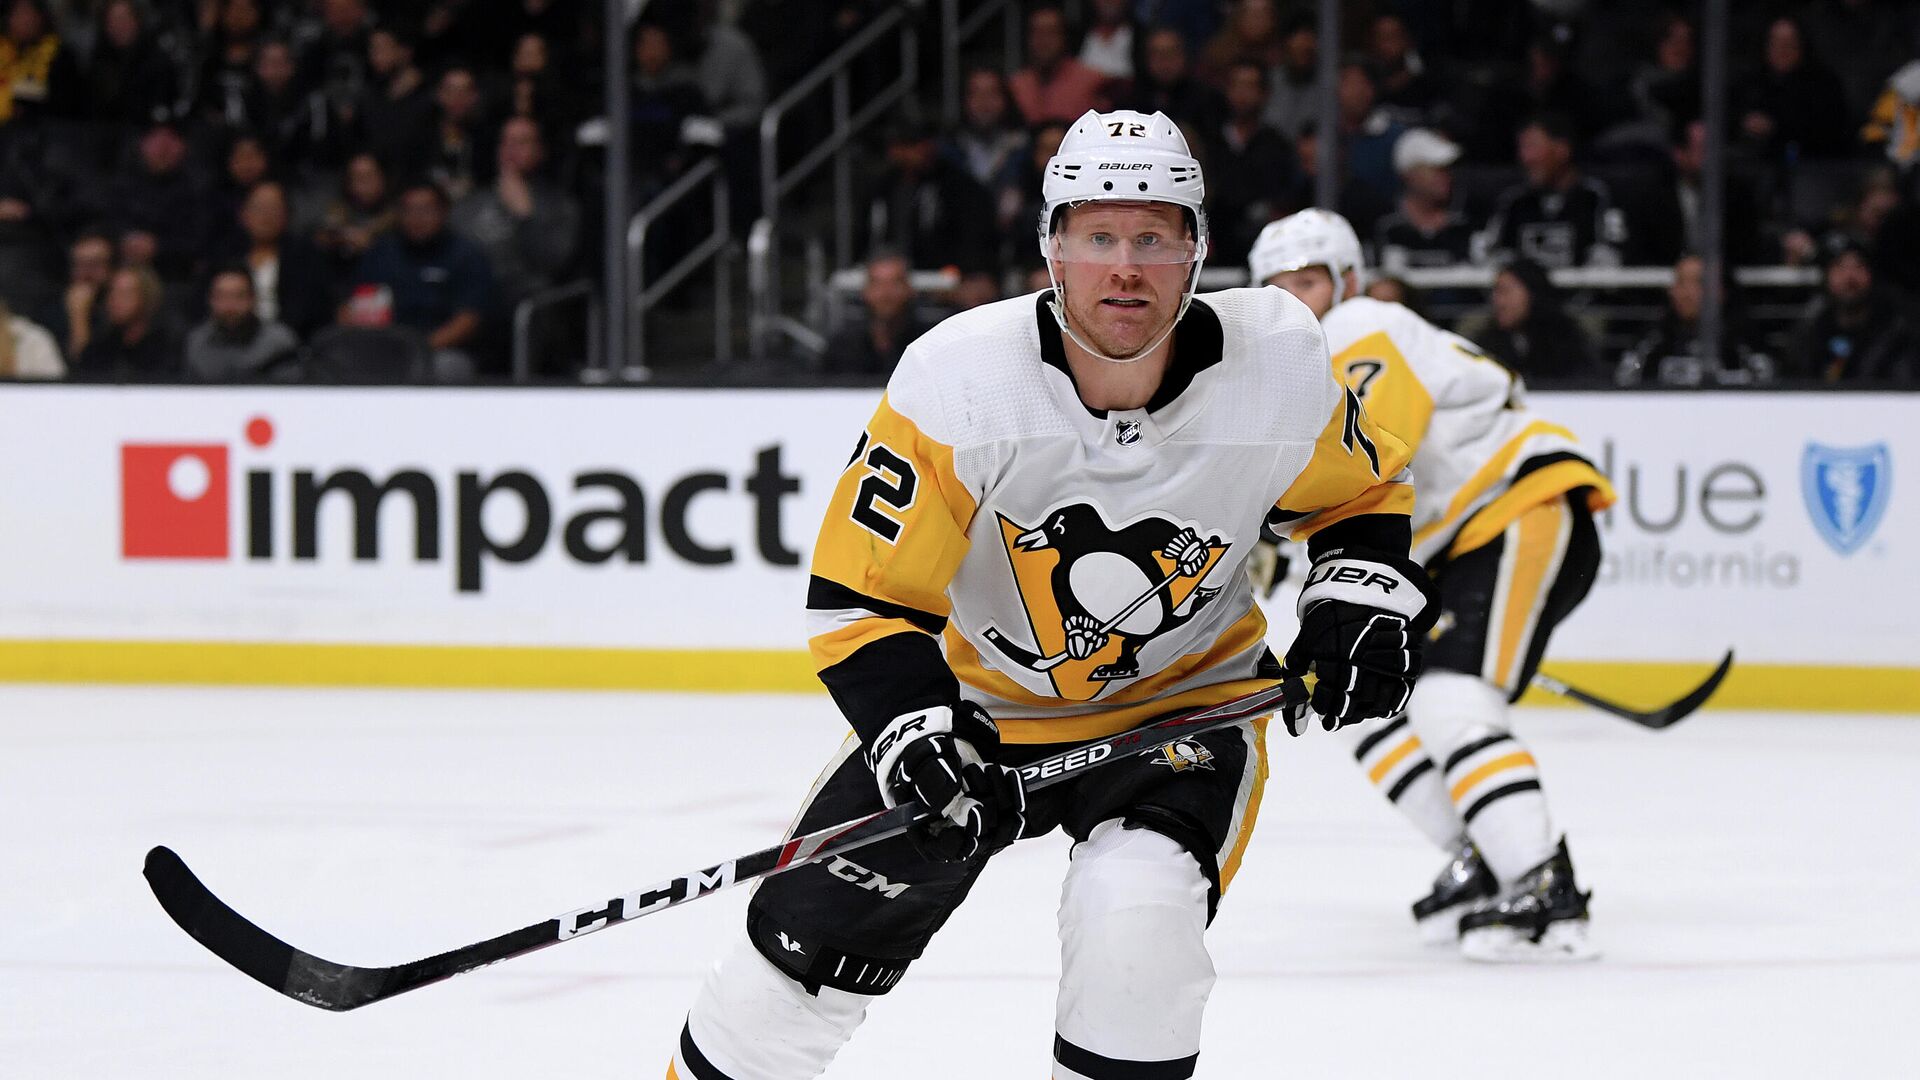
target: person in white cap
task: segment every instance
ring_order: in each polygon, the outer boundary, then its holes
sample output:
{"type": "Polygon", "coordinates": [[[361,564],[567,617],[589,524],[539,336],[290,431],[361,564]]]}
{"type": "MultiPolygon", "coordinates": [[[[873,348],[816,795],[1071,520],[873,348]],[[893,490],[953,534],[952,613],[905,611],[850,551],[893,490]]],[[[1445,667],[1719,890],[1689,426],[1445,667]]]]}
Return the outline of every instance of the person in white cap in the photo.
{"type": "MultiPolygon", "coordinates": [[[[1060,1080],[1191,1077],[1214,972],[1203,934],[1247,850],[1266,774],[1264,719],[1196,736],[1158,759],[1135,757],[1027,799],[1016,769],[1066,745],[1121,733],[1153,717],[1285,683],[1311,702],[1281,710],[1290,733],[1391,716],[1406,700],[1431,616],[1427,578],[1407,557],[1413,496],[1403,479],[1407,448],[1373,424],[1334,374],[1317,321],[1297,299],[1272,288],[1194,295],[1208,243],[1202,170],[1173,121],[1162,113],[1086,112],[1045,167],[1038,239],[1051,284],[1039,293],[983,305],[947,319],[908,346],[833,495],[814,552],[808,604],[817,669],[853,730],[806,798],[793,830],[803,834],[910,799],[939,813],[906,835],[766,880],[752,898],[743,935],[698,992],[668,1075],[683,1080],[797,1080],[822,1074],[878,997],[896,986],[999,848],[1061,827],[1075,840],[1059,907],[1061,965],[1051,1077],[1060,1080]],[[1284,669],[1269,653],[1243,565],[1264,525],[1289,530],[1319,562],[1284,669]]],[[[925,1016],[928,1051],[898,1072],[944,1076],[938,1041],[959,1036],[943,1017],[925,1016]]]]}
{"type": "Polygon", "coordinates": [[[1432,129],[1419,128],[1403,133],[1393,149],[1393,166],[1401,179],[1402,193],[1395,210],[1376,222],[1374,247],[1380,267],[1391,274],[1411,269],[1454,265],[1470,262],[1475,231],[1466,217],[1454,208],[1452,166],[1461,155],[1460,147],[1432,129]]]}
{"type": "Polygon", "coordinates": [[[1449,858],[1445,869],[1412,913],[1430,941],[1456,941],[1467,958],[1494,961],[1545,961],[1590,958],[1588,896],[1578,890],[1565,840],[1555,835],[1536,759],[1512,728],[1508,709],[1529,683],[1555,627],[1580,603],[1595,579],[1601,555],[1593,514],[1614,501],[1609,482],[1582,454],[1571,432],[1528,409],[1519,380],[1466,339],[1434,326],[1402,306],[1360,295],[1366,279],[1359,242],[1343,217],[1316,207],[1270,224],[1257,239],[1249,263],[1254,282],[1274,285],[1300,298],[1322,321],[1334,365],[1376,421],[1414,447],[1414,557],[1426,566],[1440,591],[1442,611],[1405,715],[1358,729],[1354,755],[1373,783],[1449,858]]]}

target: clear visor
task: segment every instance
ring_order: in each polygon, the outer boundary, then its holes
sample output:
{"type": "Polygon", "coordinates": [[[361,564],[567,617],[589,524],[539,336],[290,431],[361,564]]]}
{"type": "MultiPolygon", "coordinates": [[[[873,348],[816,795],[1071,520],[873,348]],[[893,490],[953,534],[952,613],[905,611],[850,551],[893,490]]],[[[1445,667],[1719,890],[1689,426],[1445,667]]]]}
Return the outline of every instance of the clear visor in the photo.
{"type": "Polygon", "coordinates": [[[1187,238],[1170,238],[1156,232],[1141,233],[1130,237],[1108,232],[1092,232],[1084,234],[1056,234],[1049,238],[1049,257],[1060,262],[1133,266],[1190,264],[1195,261],[1198,249],[1197,241],[1187,238]]]}

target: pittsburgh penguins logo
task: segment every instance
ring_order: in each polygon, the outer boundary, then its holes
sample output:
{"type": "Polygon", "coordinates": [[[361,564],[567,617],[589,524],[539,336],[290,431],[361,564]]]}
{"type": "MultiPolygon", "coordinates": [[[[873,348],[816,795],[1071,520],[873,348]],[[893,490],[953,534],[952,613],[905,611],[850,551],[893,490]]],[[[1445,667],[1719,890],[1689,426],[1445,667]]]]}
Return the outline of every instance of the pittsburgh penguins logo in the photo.
{"type": "Polygon", "coordinates": [[[1161,747],[1151,753],[1149,760],[1154,764],[1168,767],[1176,773],[1201,770],[1214,771],[1214,754],[1206,747],[1198,743],[1183,740],[1161,747]]]}
{"type": "Polygon", "coordinates": [[[1115,529],[1091,503],[1076,503],[1051,511],[1037,527],[1027,528],[999,514],[1003,538],[1035,645],[1029,649],[996,627],[986,627],[983,636],[1005,660],[1030,671],[1048,673],[1057,696],[1069,700],[1092,700],[1110,683],[1139,677],[1138,652],[1147,642],[1186,623],[1218,594],[1219,588],[1202,585],[1231,545],[1216,536],[1204,539],[1195,528],[1155,515],[1115,529]]]}

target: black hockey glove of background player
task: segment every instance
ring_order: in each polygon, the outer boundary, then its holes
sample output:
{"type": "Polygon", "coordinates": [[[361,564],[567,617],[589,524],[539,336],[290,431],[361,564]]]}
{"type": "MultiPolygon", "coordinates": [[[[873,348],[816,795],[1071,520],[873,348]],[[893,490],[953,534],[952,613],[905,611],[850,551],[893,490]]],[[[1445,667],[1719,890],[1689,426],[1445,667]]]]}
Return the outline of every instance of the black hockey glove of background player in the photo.
{"type": "Polygon", "coordinates": [[[1438,595],[1424,570],[1408,558],[1352,546],[1323,552],[1312,564],[1297,604],[1301,630],[1286,654],[1285,672],[1296,679],[1312,671],[1317,678],[1309,704],[1291,705],[1283,712],[1290,733],[1297,736],[1306,731],[1310,712],[1318,714],[1326,731],[1403,712],[1420,667],[1425,637],[1438,616],[1438,595]]]}
{"type": "Polygon", "coordinates": [[[984,851],[989,853],[1014,841],[1024,827],[1025,791],[1017,769],[988,762],[1001,745],[997,727],[985,711],[969,701],[910,712],[895,718],[868,747],[867,758],[888,808],[912,800],[934,811],[934,816],[915,824],[907,834],[921,855],[934,861],[964,861],[984,851]]]}

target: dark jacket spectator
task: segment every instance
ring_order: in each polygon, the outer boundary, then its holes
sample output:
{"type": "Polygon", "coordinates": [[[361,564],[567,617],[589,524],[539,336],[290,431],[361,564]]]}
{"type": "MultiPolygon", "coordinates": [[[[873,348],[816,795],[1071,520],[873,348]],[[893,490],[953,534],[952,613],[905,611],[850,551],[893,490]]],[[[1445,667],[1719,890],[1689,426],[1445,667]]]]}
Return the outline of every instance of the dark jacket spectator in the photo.
{"type": "Polygon", "coordinates": [[[304,339],[332,319],[338,295],[334,277],[325,257],[304,239],[288,232],[290,209],[284,188],[276,182],[262,182],[251,191],[239,212],[240,238],[225,254],[233,264],[248,271],[262,320],[282,323],[304,339]]]}
{"type": "Polygon", "coordinates": [[[438,184],[456,201],[475,190],[491,172],[493,151],[490,126],[485,115],[479,83],[472,69],[456,65],[445,70],[436,82],[434,120],[431,137],[405,175],[422,175],[438,184]]]}
{"type": "Polygon", "coordinates": [[[131,233],[151,240],[154,268],[169,282],[191,282],[206,254],[209,237],[209,188],[189,167],[186,141],[178,128],[169,122],[152,125],[139,139],[137,166],[124,176],[109,180],[92,197],[93,219],[121,233],[123,244],[131,233]]]}
{"type": "Polygon", "coordinates": [[[394,216],[385,169],[372,153],[362,152],[350,158],[342,175],[339,192],[323,209],[312,237],[315,246],[330,259],[336,280],[351,275],[368,249],[392,226],[394,216]]]}
{"type": "Polygon", "coordinates": [[[530,295],[557,283],[577,253],[582,209],[572,195],[544,180],[545,142],[536,120],[515,116],[504,123],[498,141],[496,178],[491,185],[476,191],[457,203],[452,215],[452,228],[481,249],[489,261],[505,307],[510,307],[530,295]]]}
{"type": "Polygon", "coordinates": [[[584,111],[583,100],[577,89],[555,66],[553,45],[547,38],[535,33],[528,33],[521,36],[514,45],[511,57],[505,108],[508,115],[532,118],[540,123],[543,131],[556,134],[573,132],[584,111]]]}
{"type": "Polygon", "coordinates": [[[1443,90],[1442,84],[1420,53],[1405,20],[1398,14],[1383,11],[1372,18],[1366,43],[1366,62],[1380,103],[1414,116],[1423,116],[1440,102],[1443,90]]]}
{"type": "Polygon", "coordinates": [[[1652,57],[1630,77],[1628,89],[1642,118],[1661,131],[1675,132],[1700,117],[1702,111],[1701,80],[1698,64],[1696,31],[1692,22],[1678,13],[1663,17],[1652,57]]]}
{"type": "MultiPolygon", "coordinates": [[[[1635,263],[1671,266],[1684,252],[1703,248],[1701,179],[1705,156],[1705,125],[1697,119],[1674,129],[1669,149],[1672,166],[1656,189],[1649,192],[1632,230],[1635,263]]],[[[1769,246],[1761,232],[1757,197],[1744,176],[1730,174],[1723,189],[1724,209],[1723,241],[1727,257],[1738,266],[1769,262],[1769,246]]]]}
{"type": "Polygon", "coordinates": [[[209,318],[188,333],[184,348],[184,364],[187,378],[200,381],[240,381],[262,378],[289,359],[299,344],[292,330],[280,323],[263,319],[256,313],[256,298],[252,275],[245,267],[230,267],[214,273],[207,298],[209,318]]]}
{"type": "Polygon", "coordinates": [[[114,272],[105,294],[106,327],[92,338],[71,366],[70,377],[75,381],[102,382],[161,382],[178,380],[181,372],[175,344],[168,332],[162,310],[162,284],[150,269],[125,267],[114,272]]]}
{"type": "Polygon", "coordinates": [[[876,178],[869,204],[871,243],[901,250],[914,265],[932,267],[953,265],[965,271],[993,269],[997,261],[999,238],[992,226],[996,214],[992,197],[964,169],[941,158],[931,127],[907,119],[896,124],[889,138],[886,153],[888,167],[876,178]]]}
{"type": "Polygon", "coordinates": [[[1732,115],[1734,129],[1748,142],[1778,161],[1789,156],[1824,158],[1845,156],[1851,149],[1855,127],[1848,112],[1844,90],[1832,71],[1807,53],[1805,35],[1796,19],[1781,17],[1769,23],[1761,67],[1735,87],[1732,115]]]}
{"type": "Polygon", "coordinates": [[[91,118],[135,128],[175,114],[183,95],[182,78],[172,59],[155,43],[156,36],[135,0],[111,0],[100,9],[95,44],[85,70],[91,118]]]}
{"type": "Polygon", "coordinates": [[[328,0],[319,4],[317,14],[295,21],[290,37],[297,59],[297,83],[303,90],[320,92],[337,121],[351,120],[356,105],[369,88],[372,78],[369,66],[369,36],[375,21],[364,0],[328,0]]]}
{"type": "Polygon", "coordinates": [[[1876,281],[1867,250],[1858,244],[1847,245],[1832,255],[1826,265],[1822,295],[1795,333],[1789,359],[1789,374],[1839,384],[1892,383],[1911,385],[1920,373],[1920,341],[1913,321],[1890,290],[1876,281]]]}
{"type": "Polygon", "coordinates": [[[1708,387],[1723,385],[1751,385],[1770,382],[1776,374],[1776,363],[1749,340],[1740,299],[1729,273],[1722,278],[1722,318],[1718,355],[1709,359],[1700,354],[1699,329],[1705,283],[1704,264],[1698,256],[1686,255],[1675,264],[1673,285],[1669,288],[1667,309],[1658,326],[1622,356],[1614,370],[1614,382],[1621,386],[1708,387]]]}
{"type": "Polygon", "coordinates": [[[70,246],[68,280],[61,297],[61,302],[48,325],[67,357],[77,357],[91,340],[106,327],[105,294],[115,268],[114,244],[108,236],[98,231],[89,231],[81,234],[70,246]]]}
{"type": "Polygon", "coordinates": [[[80,71],[70,47],[56,32],[44,0],[3,0],[4,23],[0,25],[0,131],[12,125],[42,117],[65,117],[78,115],[82,111],[84,90],[80,71]]]}
{"type": "Polygon", "coordinates": [[[297,68],[292,47],[281,40],[268,40],[261,45],[255,56],[252,77],[237,104],[237,112],[227,117],[229,125],[256,134],[282,168],[301,173],[312,167],[336,165],[345,140],[322,90],[305,88],[297,81],[297,68]]]}
{"type": "Polygon", "coordinates": [[[1401,178],[1402,196],[1395,210],[1378,221],[1374,233],[1375,259],[1388,271],[1459,265],[1473,260],[1474,229],[1470,221],[1453,206],[1453,179],[1451,169],[1461,152],[1460,147],[1436,132],[1425,128],[1408,130],[1393,147],[1394,168],[1401,178]]]}
{"type": "Polygon", "coordinates": [[[405,169],[416,161],[432,136],[434,109],[432,89],[414,60],[414,38],[395,27],[381,26],[368,35],[370,83],[353,112],[359,145],[372,152],[390,173],[405,169]]]}
{"type": "Polygon", "coordinates": [[[1021,188],[1028,137],[1017,121],[1003,77],[996,69],[984,67],[968,70],[963,82],[961,123],[941,140],[940,154],[950,162],[961,167],[994,198],[997,213],[996,222],[1003,233],[1010,229],[1026,194],[1021,188]]]}
{"type": "Polygon", "coordinates": [[[1538,37],[1527,46],[1523,72],[1518,78],[1494,82],[1478,101],[1463,105],[1458,113],[1472,123],[1464,138],[1468,159],[1481,162],[1503,162],[1511,160],[1516,137],[1529,118],[1548,113],[1562,118],[1568,137],[1584,144],[1623,114],[1618,98],[1601,92],[1581,78],[1572,64],[1566,44],[1552,36],[1538,37]]]}
{"type": "Polygon", "coordinates": [[[1586,265],[1619,265],[1620,250],[1627,237],[1624,220],[1604,182],[1583,176],[1572,160],[1572,130],[1564,119],[1548,115],[1532,119],[1517,135],[1518,155],[1528,180],[1502,194],[1488,228],[1489,248],[1494,253],[1520,255],[1552,268],[1586,265]]]}
{"type": "Polygon", "coordinates": [[[1890,0],[1832,0],[1806,4],[1802,14],[1807,48],[1833,68],[1846,96],[1848,116],[1864,116],[1878,95],[1886,78],[1904,63],[1913,59],[1920,42],[1920,12],[1911,4],[1890,0]]]}
{"type": "Polygon", "coordinates": [[[1499,269],[1489,294],[1490,323],[1472,333],[1473,340],[1492,357],[1530,381],[1575,380],[1601,377],[1604,373],[1595,356],[1591,341],[1567,312],[1545,268],[1529,260],[1517,258],[1499,269]]]}
{"type": "Polygon", "coordinates": [[[729,131],[749,131],[755,127],[767,103],[768,96],[765,70],[752,39],[732,24],[715,16],[698,22],[697,59],[694,66],[696,81],[710,116],[729,131]]]}
{"type": "Polygon", "coordinates": [[[454,351],[467,355],[469,372],[483,322],[492,302],[492,273],[483,252],[447,228],[449,206],[444,191],[429,183],[415,183],[400,193],[396,228],[376,241],[363,259],[357,272],[345,322],[353,322],[370,299],[376,306],[385,292],[392,322],[422,332],[435,352],[454,351]]]}
{"type": "Polygon", "coordinates": [[[1399,179],[1393,168],[1392,151],[1405,129],[1389,110],[1379,107],[1371,75],[1363,64],[1349,62],[1342,65],[1337,86],[1338,118],[1345,168],[1355,179],[1373,189],[1384,203],[1392,203],[1399,196],[1399,179]]]}
{"type": "Polygon", "coordinates": [[[867,308],[863,320],[843,327],[831,337],[818,365],[821,373],[837,375],[867,375],[883,381],[896,366],[906,347],[927,329],[911,313],[916,294],[910,280],[911,266],[899,253],[882,252],[867,261],[867,279],[861,294],[867,308]]]}
{"type": "Polygon", "coordinates": [[[39,318],[50,307],[56,292],[59,224],[57,220],[57,181],[47,175],[43,156],[37,153],[39,139],[0,134],[0,298],[9,301],[16,311],[33,313],[39,318]]]}
{"type": "MultiPolygon", "coordinates": [[[[1336,194],[1336,210],[1349,221],[1359,236],[1372,235],[1381,219],[1392,210],[1392,202],[1372,185],[1361,181],[1350,170],[1342,169],[1336,194]]],[[[1320,140],[1316,129],[1309,127],[1301,132],[1295,140],[1294,146],[1300,167],[1298,186],[1291,200],[1295,206],[1315,205],[1320,152],[1320,140]]]]}
{"type": "Polygon", "coordinates": [[[1289,140],[1262,121],[1267,85],[1267,70],[1251,60],[1235,63],[1226,74],[1226,92],[1229,114],[1223,124],[1209,132],[1206,167],[1211,223],[1210,257],[1225,265],[1244,262],[1255,237],[1267,223],[1294,209],[1290,195],[1298,186],[1298,163],[1289,140]]]}
{"type": "Polygon", "coordinates": [[[635,169],[641,197],[647,198],[685,169],[692,155],[682,138],[682,127],[689,118],[704,115],[707,107],[692,70],[675,60],[672,39],[665,27],[643,20],[635,30],[632,90],[627,120],[636,152],[635,169]]]}
{"type": "Polygon", "coordinates": [[[1316,123],[1325,90],[1320,86],[1317,72],[1318,38],[1314,14],[1304,12],[1295,14],[1283,28],[1279,64],[1271,70],[1269,95],[1265,118],[1268,124],[1293,139],[1316,123]]]}
{"type": "Polygon", "coordinates": [[[1145,34],[1141,67],[1126,95],[1127,107],[1144,113],[1163,112],[1192,131],[1211,131],[1224,120],[1225,102],[1217,89],[1193,76],[1185,41],[1179,32],[1169,27],[1156,27],[1145,34]]]}
{"type": "Polygon", "coordinates": [[[1279,65],[1284,48],[1282,28],[1274,0],[1234,0],[1226,25],[1207,42],[1197,65],[1199,78],[1223,89],[1229,71],[1236,62],[1251,61],[1269,70],[1279,65]]]}
{"type": "Polygon", "coordinates": [[[259,0],[216,0],[217,14],[198,81],[200,111],[217,120],[236,111],[252,77],[255,55],[264,34],[259,0]]]}
{"type": "Polygon", "coordinates": [[[1028,124],[1055,118],[1070,123],[1089,110],[1108,108],[1108,77],[1071,56],[1068,29],[1064,14],[1059,8],[1043,6],[1032,11],[1027,18],[1027,63],[1011,76],[1009,84],[1012,96],[1028,124]]]}

